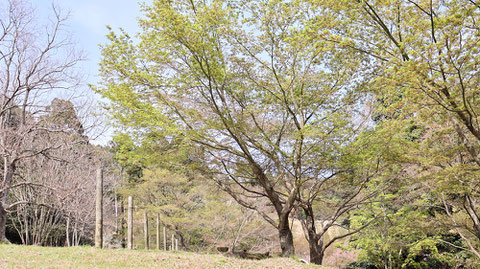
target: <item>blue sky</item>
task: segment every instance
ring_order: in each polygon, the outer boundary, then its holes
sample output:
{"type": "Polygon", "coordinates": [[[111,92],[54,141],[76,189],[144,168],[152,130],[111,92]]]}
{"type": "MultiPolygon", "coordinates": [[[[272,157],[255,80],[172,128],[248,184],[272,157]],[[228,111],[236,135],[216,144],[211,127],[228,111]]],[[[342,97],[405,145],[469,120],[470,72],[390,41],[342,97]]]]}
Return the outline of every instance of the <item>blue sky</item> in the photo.
{"type": "MultiPolygon", "coordinates": [[[[94,83],[98,80],[96,76],[100,59],[100,51],[98,45],[106,41],[105,35],[107,34],[106,24],[110,26],[114,29],[123,28],[131,34],[138,32],[137,18],[141,16],[140,6],[136,0],[58,0],[53,2],[65,12],[70,12],[70,17],[67,23],[69,31],[77,42],[78,48],[84,51],[88,59],[81,66],[85,73],[88,83],[94,83]]],[[[44,21],[51,12],[52,0],[30,0],[41,21],[44,21]]],[[[143,0],[139,2],[151,3],[151,0],[143,0]]]]}
{"type": "MultiPolygon", "coordinates": [[[[48,20],[52,15],[52,2],[65,14],[68,12],[70,16],[66,24],[68,34],[76,43],[76,48],[84,52],[87,61],[81,63],[79,67],[85,79],[81,91],[87,93],[87,102],[92,104],[101,100],[101,98],[88,89],[88,84],[97,84],[99,80],[98,75],[98,64],[101,59],[99,44],[106,43],[107,25],[112,27],[116,32],[120,28],[124,29],[132,36],[139,31],[137,20],[142,16],[141,9],[138,0],[54,0],[23,0],[27,3],[30,3],[34,10],[37,21],[41,24],[47,24],[48,20]]],[[[99,126],[98,130],[93,128],[89,135],[93,144],[107,144],[112,135],[113,129],[109,128],[105,129],[99,126]]],[[[150,4],[153,0],[140,0],[140,2],[150,4]]],[[[103,126],[107,122],[103,121],[103,126]]],[[[88,110],[88,107],[82,110],[88,110]]]]}

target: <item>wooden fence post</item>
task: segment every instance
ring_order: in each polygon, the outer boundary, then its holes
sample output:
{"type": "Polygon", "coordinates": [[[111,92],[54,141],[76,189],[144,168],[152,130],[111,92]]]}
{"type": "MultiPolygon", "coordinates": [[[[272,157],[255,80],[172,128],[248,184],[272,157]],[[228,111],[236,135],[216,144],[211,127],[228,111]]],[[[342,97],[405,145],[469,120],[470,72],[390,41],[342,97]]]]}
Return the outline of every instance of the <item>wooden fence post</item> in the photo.
{"type": "Polygon", "coordinates": [[[128,249],[132,249],[133,247],[133,200],[132,196],[129,196],[128,199],[128,211],[127,230],[127,247],[128,249]]]}
{"type": "Polygon", "coordinates": [[[157,213],[156,220],[156,249],[159,250],[160,248],[160,224],[159,213],[157,213]]]}
{"type": "Polygon", "coordinates": [[[125,213],[125,206],[124,199],[120,199],[120,211],[121,215],[120,224],[120,228],[121,244],[122,248],[125,248],[127,239],[126,236],[125,224],[126,224],[124,213],[125,213]]]}
{"type": "Polygon", "coordinates": [[[119,233],[118,216],[118,199],[116,190],[114,190],[114,200],[115,222],[115,235],[119,236],[118,235],[119,233]]]}
{"type": "Polygon", "coordinates": [[[104,169],[100,168],[97,170],[96,199],[96,214],[95,243],[95,247],[98,248],[103,248],[103,170],[104,169]]]}
{"type": "Polygon", "coordinates": [[[164,225],[163,230],[163,239],[164,247],[164,251],[167,251],[167,239],[166,232],[166,228],[164,225]]]}
{"type": "Polygon", "coordinates": [[[149,249],[149,240],[148,223],[148,215],[146,209],[144,212],[144,227],[145,243],[145,249],[149,249]]]}

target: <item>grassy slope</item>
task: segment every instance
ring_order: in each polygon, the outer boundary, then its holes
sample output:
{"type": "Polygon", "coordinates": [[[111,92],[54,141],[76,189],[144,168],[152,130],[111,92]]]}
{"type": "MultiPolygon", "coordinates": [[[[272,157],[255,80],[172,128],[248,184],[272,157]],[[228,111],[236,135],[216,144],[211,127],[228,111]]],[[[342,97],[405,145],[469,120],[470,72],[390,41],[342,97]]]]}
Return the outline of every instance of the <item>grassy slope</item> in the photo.
{"type": "Polygon", "coordinates": [[[217,255],[199,254],[183,252],[172,252],[136,250],[129,251],[124,249],[112,250],[105,249],[101,250],[89,247],[56,248],[12,245],[0,245],[0,268],[273,268],[283,268],[287,269],[294,268],[322,268],[317,266],[302,264],[292,259],[278,258],[274,258],[258,261],[245,260],[217,255]]]}

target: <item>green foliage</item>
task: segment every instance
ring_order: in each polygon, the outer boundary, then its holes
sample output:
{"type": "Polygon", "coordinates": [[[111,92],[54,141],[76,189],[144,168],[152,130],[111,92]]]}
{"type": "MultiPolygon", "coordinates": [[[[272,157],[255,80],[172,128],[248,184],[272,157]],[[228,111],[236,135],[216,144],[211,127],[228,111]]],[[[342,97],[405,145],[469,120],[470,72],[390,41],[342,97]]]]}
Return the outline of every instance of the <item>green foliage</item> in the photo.
{"type": "MultiPolygon", "coordinates": [[[[376,221],[370,226],[351,238],[350,245],[359,250],[358,263],[350,266],[385,268],[440,268],[444,265],[448,267],[461,264],[470,268],[472,256],[466,244],[449,224],[448,218],[437,195],[445,194],[446,189],[434,191],[445,178],[431,178],[437,172],[423,170],[418,165],[426,161],[434,161],[430,156],[440,157],[442,153],[430,154],[432,147],[430,137],[423,135],[416,139],[412,139],[412,128],[404,126],[414,126],[410,119],[383,119],[370,134],[366,133],[358,138],[357,143],[377,143],[369,149],[373,151],[366,151],[358,157],[358,163],[365,161],[364,169],[369,166],[374,166],[375,154],[383,154],[381,164],[387,168],[381,175],[374,178],[370,183],[375,186],[385,185],[386,187],[378,190],[382,193],[376,197],[375,201],[364,208],[353,213],[350,219],[351,228],[360,227],[373,216],[378,216],[376,221]]],[[[355,159],[347,159],[346,163],[355,164],[355,159]]],[[[449,182],[444,188],[453,188],[453,183],[449,182]]],[[[448,169],[443,169],[441,173],[445,175],[448,169]]],[[[459,192],[458,188],[450,191],[459,192]]],[[[464,172],[456,171],[457,175],[464,172]]],[[[441,144],[444,149],[446,144],[441,144]]]]}
{"type": "Polygon", "coordinates": [[[159,168],[154,169],[145,169],[142,176],[137,182],[128,184],[119,193],[123,196],[133,196],[139,209],[145,210],[154,218],[159,213],[161,224],[180,237],[180,245],[189,250],[205,250],[220,242],[229,246],[237,235],[241,239],[236,243],[248,250],[261,239],[256,233],[257,229],[262,226],[259,222],[258,217],[248,219],[246,223],[242,224],[246,212],[242,211],[238,205],[232,204],[223,193],[214,186],[200,177],[188,177],[159,168]]]}
{"type": "MultiPolygon", "coordinates": [[[[126,33],[109,32],[109,43],[102,47],[101,73],[104,83],[96,90],[110,100],[109,109],[117,124],[126,130],[115,139],[117,156],[137,184],[129,186],[142,193],[152,190],[158,185],[181,192],[184,198],[177,209],[166,202],[177,196],[156,197],[144,205],[157,201],[157,209],[174,216],[171,220],[187,226],[180,209],[194,202],[193,197],[203,196],[201,210],[209,208],[209,195],[190,184],[195,177],[191,171],[202,170],[245,205],[257,209],[259,202],[273,204],[277,213],[298,206],[314,209],[316,217],[348,224],[352,228],[361,228],[375,218],[374,225],[355,237],[354,246],[361,249],[360,259],[369,264],[399,268],[421,268],[474,263],[480,243],[480,222],[476,209],[480,203],[478,179],[480,140],[478,78],[480,8],[472,1],[358,1],[334,0],[260,2],[254,1],[217,0],[208,2],[180,0],[176,1],[158,0],[144,8],[146,18],[139,20],[143,30],[134,39],[126,33]],[[166,181],[157,181],[170,176],[183,185],[173,187],[166,181]],[[166,169],[141,174],[146,167],[166,169]],[[346,200],[346,211],[336,210],[346,200]],[[367,122],[368,114],[373,115],[373,122],[367,122]]],[[[274,225],[276,220],[263,216],[274,225]]],[[[199,229],[194,234],[207,232],[199,229]]]]}
{"type": "MultiPolygon", "coordinates": [[[[365,65],[366,57],[358,54],[332,50],[330,43],[320,38],[310,39],[306,31],[315,14],[311,12],[312,3],[297,1],[273,1],[269,2],[217,0],[209,2],[180,0],[176,1],[157,0],[145,8],[145,18],[140,20],[142,32],[137,35],[137,41],[123,32],[117,34],[112,31],[108,36],[109,42],[102,47],[101,73],[103,80],[98,92],[111,101],[109,108],[114,119],[142,147],[156,141],[163,146],[179,138],[191,148],[201,149],[192,161],[214,180],[244,207],[257,210],[271,224],[279,229],[288,229],[288,217],[296,202],[310,206],[313,201],[322,201],[323,195],[332,202],[320,205],[334,208],[327,213],[334,214],[335,206],[342,205],[341,200],[354,194],[355,177],[348,176],[350,188],[340,195],[332,195],[332,190],[320,187],[335,171],[342,147],[354,140],[356,124],[350,113],[360,110],[363,94],[354,90],[363,87],[362,79],[355,70],[365,65]],[[156,138],[150,140],[150,134],[157,134],[156,138]]],[[[146,151],[140,158],[149,158],[156,153],[146,151]]],[[[324,186],[334,186],[335,182],[329,183],[324,186]]],[[[363,114],[358,120],[365,121],[363,114]]]]}
{"type": "MultiPolygon", "coordinates": [[[[462,264],[466,266],[478,266],[480,240],[477,209],[480,202],[477,182],[479,163],[478,153],[480,148],[479,99],[477,81],[479,76],[478,61],[480,56],[478,46],[480,39],[478,22],[480,11],[476,2],[455,0],[441,1],[341,1],[320,0],[314,2],[322,13],[312,21],[310,33],[332,41],[340,50],[359,51],[370,57],[370,69],[360,70],[364,76],[371,78],[365,90],[372,94],[372,100],[376,100],[374,119],[379,128],[385,128],[390,131],[405,134],[404,139],[410,143],[401,140],[391,141],[401,147],[406,147],[401,157],[392,156],[393,166],[399,168],[401,183],[386,192],[389,198],[372,210],[383,215],[385,219],[368,230],[363,239],[373,240],[362,246],[366,259],[382,265],[393,265],[394,269],[402,266],[416,268],[437,267],[441,264],[462,264]],[[453,235],[459,237],[463,243],[452,249],[440,248],[442,239],[453,235]],[[382,249],[381,244],[385,241],[386,249],[382,249]]],[[[373,212],[364,212],[360,215],[370,216],[373,212]]]]}
{"type": "Polygon", "coordinates": [[[378,197],[378,201],[370,205],[367,210],[360,211],[352,216],[351,222],[354,227],[358,227],[374,213],[380,216],[375,223],[353,237],[350,241],[351,246],[359,249],[359,261],[381,268],[440,268],[444,265],[448,267],[461,264],[468,267],[472,255],[468,250],[458,234],[449,227],[442,224],[445,214],[428,195],[424,195],[422,189],[408,184],[412,183],[404,179],[403,183],[392,185],[389,191],[378,197]]]}

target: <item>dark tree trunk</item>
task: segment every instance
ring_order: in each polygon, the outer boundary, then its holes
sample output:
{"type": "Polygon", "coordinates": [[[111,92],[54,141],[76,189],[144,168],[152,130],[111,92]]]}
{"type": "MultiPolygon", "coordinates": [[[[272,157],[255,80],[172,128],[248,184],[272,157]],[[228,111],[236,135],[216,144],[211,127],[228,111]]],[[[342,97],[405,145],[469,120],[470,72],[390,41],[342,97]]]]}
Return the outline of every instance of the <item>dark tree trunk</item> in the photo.
{"type": "Polygon", "coordinates": [[[309,249],[310,261],[311,263],[321,265],[323,261],[324,253],[325,250],[323,245],[324,243],[322,238],[317,234],[314,216],[313,213],[313,208],[309,205],[303,207],[304,215],[300,214],[299,208],[297,210],[297,214],[300,221],[302,225],[303,230],[309,245],[309,249]]]}
{"type": "Polygon", "coordinates": [[[278,229],[279,233],[280,245],[282,252],[282,257],[289,257],[294,255],[295,253],[294,245],[293,240],[293,235],[290,228],[288,220],[288,214],[286,217],[280,218],[279,223],[278,229]]]}
{"type": "Polygon", "coordinates": [[[311,263],[321,265],[323,261],[324,254],[323,245],[322,247],[323,243],[320,239],[320,243],[319,241],[311,240],[309,238],[309,249],[310,261],[311,263]]]}
{"type": "Polygon", "coordinates": [[[178,236],[180,240],[180,245],[182,250],[186,251],[190,251],[189,247],[188,246],[188,242],[186,242],[185,238],[182,233],[181,233],[177,231],[178,232],[175,232],[178,236]]]}
{"type": "Polygon", "coordinates": [[[276,227],[279,233],[280,245],[282,252],[282,257],[289,257],[294,255],[295,253],[293,241],[293,235],[290,228],[289,223],[289,217],[290,213],[293,208],[294,197],[295,198],[298,191],[297,189],[292,193],[290,195],[285,203],[283,203],[278,195],[275,191],[273,186],[265,174],[262,168],[256,163],[252,163],[252,168],[253,172],[256,176],[257,180],[264,189],[269,199],[272,203],[279,219],[278,226],[276,227]]]}
{"type": "Polygon", "coordinates": [[[15,169],[14,163],[9,163],[8,157],[4,157],[3,174],[3,183],[0,187],[4,189],[4,191],[0,192],[0,243],[7,241],[6,236],[6,222],[8,205],[7,204],[8,193],[12,183],[13,174],[15,169]]]}
{"type": "MultiPolygon", "coordinates": [[[[6,238],[5,234],[6,232],[6,221],[7,213],[3,205],[3,197],[1,197],[0,200],[0,243],[7,241],[6,238]]],[[[3,196],[3,194],[0,194],[1,195],[3,196]]]]}

